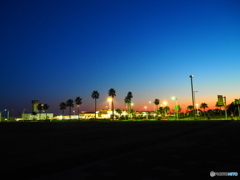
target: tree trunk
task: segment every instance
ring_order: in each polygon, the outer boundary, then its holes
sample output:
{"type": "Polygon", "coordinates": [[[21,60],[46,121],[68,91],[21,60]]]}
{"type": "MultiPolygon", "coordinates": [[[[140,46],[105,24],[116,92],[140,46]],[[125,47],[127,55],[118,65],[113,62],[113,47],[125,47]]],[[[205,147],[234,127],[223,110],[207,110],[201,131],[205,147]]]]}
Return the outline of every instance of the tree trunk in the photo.
{"type": "Polygon", "coordinates": [[[113,96],[112,98],[112,107],[113,119],[114,121],[114,109],[113,96]]]}
{"type": "Polygon", "coordinates": [[[130,103],[128,103],[128,119],[129,121],[130,113],[130,103]]]}
{"type": "Polygon", "coordinates": [[[96,97],[95,99],[95,121],[96,119],[96,97]]]}

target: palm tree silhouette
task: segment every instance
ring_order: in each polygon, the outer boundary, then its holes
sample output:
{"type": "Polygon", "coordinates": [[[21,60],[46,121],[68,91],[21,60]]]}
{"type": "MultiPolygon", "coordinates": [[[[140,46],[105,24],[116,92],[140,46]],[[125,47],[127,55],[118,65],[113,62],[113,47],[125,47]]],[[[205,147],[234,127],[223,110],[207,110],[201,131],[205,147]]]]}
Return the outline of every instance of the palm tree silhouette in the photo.
{"type": "Polygon", "coordinates": [[[169,112],[170,110],[169,106],[165,106],[164,109],[167,115],[168,110],[169,112]]]}
{"type": "Polygon", "coordinates": [[[60,103],[59,107],[60,105],[60,110],[62,110],[62,120],[64,116],[64,110],[66,109],[67,105],[65,102],[64,102],[60,103]]]}
{"type": "Polygon", "coordinates": [[[75,99],[75,102],[78,108],[78,120],[79,118],[79,110],[80,106],[82,103],[82,98],[78,97],[75,99]]]}
{"type": "Polygon", "coordinates": [[[129,91],[127,95],[127,97],[131,100],[133,97],[132,92],[129,91]]]}
{"type": "Polygon", "coordinates": [[[132,92],[129,91],[125,99],[127,98],[127,100],[125,102],[127,101],[128,103],[128,114],[130,112],[131,108],[131,100],[133,97],[132,92]]]}
{"type": "Polygon", "coordinates": [[[110,89],[109,90],[108,95],[112,97],[112,107],[113,121],[114,119],[114,105],[113,101],[115,96],[116,96],[116,91],[112,88],[110,89]]]}
{"type": "Polygon", "coordinates": [[[158,106],[160,102],[160,100],[159,99],[155,99],[154,102],[155,106],[156,104],[156,108],[158,111],[158,106]]]}
{"type": "Polygon", "coordinates": [[[34,115],[33,120],[34,118],[37,114],[37,113],[33,111],[32,113],[33,117],[34,115]]]}
{"type": "Polygon", "coordinates": [[[96,119],[96,99],[100,98],[99,97],[99,95],[98,91],[93,91],[91,96],[92,96],[93,99],[95,99],[95,121],[96,119]]]}
{"type": "Polygon", "coordinates": [[[43,108],[43,105],[39,103],[37,107],[38,111],[39,109],[40,115],[39,119],[41,119],[41,112],[43,108]]]}
{"type": "Polygon", "coordinates": [[[204,116],[205,114],[205,108],[208,108],[208,105],[205,103],[201,103],[200,108],[203,108],[204,110],[204,116]]]}
{"type": "Polygon", "coordinates": [[[116,112],[120,115],[119,118],[120,119],[122,112],[122,110],[120,109],[116,109],[116,112]]]}
{"type": "Polygon", "coordinates": [[[71,107],[74,107],[74,101],[71,99],[68,99],[66,102],[68,108],[69,106],[69,111],[70,113],[69,112],[70,118],[71,120],[71,107]]]}
{"type": "Polygon", "coordinates": [[[240,118],[240,111],[239,107],[240,103],[240,99],[235,99],[233,103],[235,105],[237,105],[238,113],[240,118]]]}
{"type": "Polygon", "coordinates": [[[159,107],[159,111],[161,115],[163,114],[164,110],[164,108],[163,107],[159,107]]]}
{"type": "Polygon", "coordinates": [[[130,112],[129,105],[131,102],[131,100],[126,96],[124,100],[124,101],[127,105],[128,109],[127,107],[128,116],[129,116],[129,112],[130,114],[129,110],[130,112]]]}
{"type": "Polygon", "coordinates": [[[43,106],[44,111],[45,109],[46,115],[46,121],[47,119],[47,110],[49,109],[49,105],[45,104],[43,106]]]}
{"type": "MultiPolygon", "coordinates": [[[[189,105],[188,107],[187,105],[187,109],[191,111],[192,110],[194,109],[193,105],[189,105]]],[[[192,113],[193,113],[193,112],[192,111],[192,113]]]]}

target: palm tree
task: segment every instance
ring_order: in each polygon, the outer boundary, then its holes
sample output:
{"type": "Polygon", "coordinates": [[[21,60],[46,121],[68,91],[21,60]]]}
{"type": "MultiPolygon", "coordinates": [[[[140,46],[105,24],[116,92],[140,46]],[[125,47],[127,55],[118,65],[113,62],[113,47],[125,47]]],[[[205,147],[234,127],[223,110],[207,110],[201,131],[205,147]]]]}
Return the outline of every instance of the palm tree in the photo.
{"type": "Polygon", "coordinates": [[[175,109],[178,113],[181,109],[180,105],[175,105],[174,107],[174,111],[175,109]]]}
{"type": "Polygon", "coordinates": [[[62,110],[62,120],[64,116],[64,110],[66,109],[67,105],[65,102],[64,102],[60,103],[59,107],[60,105],[60,110],[62,110]]]}
{"type": "Polygon", "coordinates": [[[131,114],[135,113],[135,110],[134,109],[130,109],[131,118],[133,119],[133,115],[131,114]]]}
{"type": "MultiPolygon", "coordinates": [[[[33,111],[32,114],[34,117],[38,114],[37,113],[33,111]]],[[[33,117],[33,119],[34,119],[34,118],[33,117]]]]}
{"type": "Polygon", "coordinates": [[[116,109],[116,112],[120,115],[119,119],[120,119],[122,112],[122,110],[120,109],[116,109]]]}
{"type": "Polygon", "coordinates": [[[114,98],[116,95],[116,91],[112,88],[110,89],[109,90],[108,95],[112,97],[112,109],[113,121],[114,119],[114,105],[113,100],[114,102],[114,98]]]}
{"type": "Polygon", "coordinates": [[[66,102],[67,107],[69,107],[69,114],[71,120],[71,107],[74,107],[74,103],[73,99],[68,99],[66,102]]]}
{"type": "Polygon", "coordinates": [[[43,105],[39,103],[37,107],[38,111],[39,109],[40,115],[39,119],[41,119],[41,112],[43,108],[43,105]]]}
{"type": "Polygon", "coordinates": [[[45,109],[46,115],[46,121],[47,119],[47,110],[49,109],[49,105],[45,104],[43,106],[44,111],[45,109]]]}
{"type": "Polygon", "coordinates": [[[129,106],[130,102],[131,104],[131,99],[128,99],[130,98],[126,96],[124,100],[125,103],[127,104],[128,108],[127,107],[128,117],[130,112],[128,111],[130,111],[129,106]]]}
{"type": "Polygon", "coordinates": [[[187,109],[191,111],[192,110],[194,109],[193,105],[189,105],[188,107],[187,105],[187,109]]]}
{"type": "Polygon", "coordinates": [[[132,92],[129,91],[127,95],[127,96],[130,100],[130,102],[133,97],[132,92]]]}
{"type": "Polygon", "coordinates": [[[164,109],[166,114],[169,112],[167,111],[171,111],[170,110],[169,106],[165,106],[164,109]]]}
{"type": "Polygon", "coordinates": [[[128,105],[128,115],[130,113],[131,105],[131,100],[133,97],[132,92],[129,91],[126,97],[125,98],[125,103],[129,104],[128,105]]]}
{"type": "Polygon", "coordinates": [[[163,114],[164,110],[164,108],[163,107],[159,107],[159,111],[161,115],[163,114]]]}
{"type": "Polygon", "coordinates": [[[77,104],[78,110],[78,120],[79,118],[79,110],[80,106],[82,103],[82,98],[78,97],[75,99],[75,103],[77,104]]]}
{"type": "Polygon", "coordinates": [[[175,112],[176,110],[177,119],[178,121],[179,113],[179,112],[181,109],[180,105],[175,105],[174,108],[175,112]]]}
{"type": "Polygon", "coordinates": [[[201,103],[200,108],[203,108],[204,110],[204,116],[205,114],[205,108],[208,108],[208,105],[205,103],[201,103]]]}
{"type": "Polygon", "coordinates": [[[235,99],[233,103],[235,105],[237,105],[239,117],[240,117],[240,111],[239,107],[240,103],[240,99],[235,99]]]}
{"type": "Polygon", "coordinates": [[[95,121],[96,119],[96,99],[100,98],[99,97],[99,95],[98,91],[93,91],[91,96],[92,96],[93,99],[95,99],[95,121]]]}
{"type": "Polygon", "coordinates": [[[155,106],[156,104],[156,109],[158,109],[158,104],[159,106],[160,100],[159,99],[155,99],[154,102],[155,106]]]}
{"type": "Polygon", "coordinates": [[[192,110],[193,108],[192,104],[191,106],[190,104],[187,108],[187,109],[192,110]]]}

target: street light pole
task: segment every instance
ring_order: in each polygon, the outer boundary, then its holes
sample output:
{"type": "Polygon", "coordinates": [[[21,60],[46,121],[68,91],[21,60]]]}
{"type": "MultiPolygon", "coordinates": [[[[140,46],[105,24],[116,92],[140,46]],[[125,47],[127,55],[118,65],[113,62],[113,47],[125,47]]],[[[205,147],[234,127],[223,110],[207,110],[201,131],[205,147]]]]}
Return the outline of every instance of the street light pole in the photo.
{"type": "MultiPolygon", "coordinates": [[[[194,111],[195,117],[197,113],[198,116],[198,109],[197,104],[194,106],[194,111]],[[195,107],[196,105],[196,113],[195,111],[195,107]]],[[[199,91],[194,91],[194,103],[198,102],[196,100],[196,93],[199,91]]]]}
{"type": "MultiPolygon", "coordinates": [[[[177,98],[176,97],[172,97],[173,100],[175,100],[176,104],[174,109],[177,111],[176,113],[177,117],[177,121],[178,119],[178,107],[177,98]]],[[[176,119],[176,118],[175,117],[175,119],[176,119]]]]}
{"type": "Polygon", "coordinates": [[[195,113],[194,106],[195,108],[194,96],[193,87],[193,83],[192,78],[195,76],[191,75],[189,76],[191,80],[191,84],[192,98],[192,102],[194,115],[194,121],[195,119],[195,113]]]}
{"type": "Polygon", "coordinates": [[[176,102],[177,114],[177,121],[178,119],[178,110],[179,112],[177,99],[176,97],[176,102]]]}

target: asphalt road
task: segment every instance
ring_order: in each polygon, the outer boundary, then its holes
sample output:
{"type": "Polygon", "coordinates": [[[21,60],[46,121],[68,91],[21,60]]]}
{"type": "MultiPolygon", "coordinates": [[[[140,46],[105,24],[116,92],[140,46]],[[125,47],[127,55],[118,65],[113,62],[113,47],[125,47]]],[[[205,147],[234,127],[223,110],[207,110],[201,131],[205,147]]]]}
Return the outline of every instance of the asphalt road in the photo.
{"type": "Polygon", "coordinates": [[[240,121],[195,121],[191,122],[112,122],[100,123],[96,122],[82,123],[32,123],[28,124],[20,123],[6,123],[0,124],[0,129],[2,140],[1,157],[2,161],[1,165],[2,175],[3,179],[11,179],[17,173],[19,177],[27,179],[121,179],[126,178],[147,180],[174,177],[191,178],[198,177],[205,178],[210,177],[210,172],[239,172],[240,166],[240,160],[238,143],[240,139],[240,121]]]}

